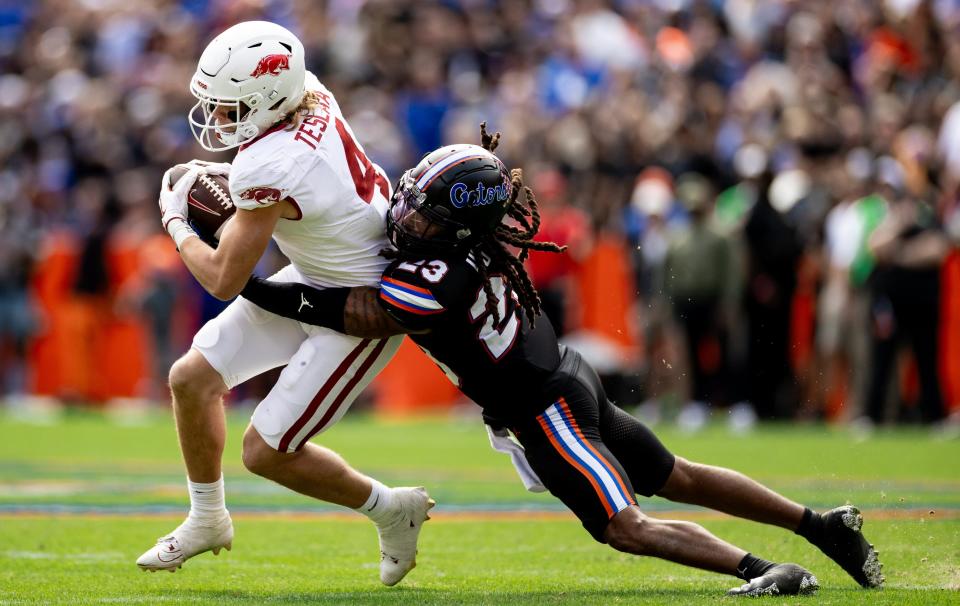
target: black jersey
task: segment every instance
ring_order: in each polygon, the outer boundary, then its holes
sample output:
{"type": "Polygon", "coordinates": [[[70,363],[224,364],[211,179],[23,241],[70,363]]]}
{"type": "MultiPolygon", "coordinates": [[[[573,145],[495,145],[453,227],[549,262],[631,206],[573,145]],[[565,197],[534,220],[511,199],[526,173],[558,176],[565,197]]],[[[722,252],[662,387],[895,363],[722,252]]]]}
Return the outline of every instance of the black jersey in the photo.
{"type": "Polygon", "coordinates": [[[380,303],[396,321],[411,329],[430,329],[427,333],[409,335],[466,395],[483,408],[486,417],[504,422],[541,411],[546,405],[543,384],[560,363],[559,348],[554,330],[548,319],[541,315],[532,328],[505,277],[491,270],[491,287],[498,300],[499,323],[495,323],[492,314],[486,312],[487,298],[475,260],[472,255],[466,258],[434,258],[394,260],[385,270],[381,279],[380,303]]]}

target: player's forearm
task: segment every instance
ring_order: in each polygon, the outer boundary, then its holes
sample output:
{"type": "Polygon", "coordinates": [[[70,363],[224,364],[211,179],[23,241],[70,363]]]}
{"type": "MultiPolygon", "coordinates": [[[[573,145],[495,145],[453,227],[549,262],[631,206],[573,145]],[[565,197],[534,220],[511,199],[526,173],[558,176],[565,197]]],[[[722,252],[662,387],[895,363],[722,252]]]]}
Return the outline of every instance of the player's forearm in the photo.
{"type": "Polygon", "coordinates": [[[317,289],[300,283],[268,281],[252,275],[240,294],[251,302],[272,313],[308,324],[326,327],[344,333],[344,308],[351,289],[346,288],[317,289]]]}
{"type": "Polygon", "coordinates": [[[224,255],[215,250],[198,238],[192,237],[182,242],[180,249],[180,253],[186,267],[206,291],[220,300],[230,300],[239,294],[253,269],[247,269],[245,273],[228,263],[224,255]]]}
{"type": "Polygon", "coordinates": [[[344,313],[344,325],[347,334],[367,338],[382,338],[412,332],[399,324],[387,314],[379,302],[380,289],[370,287],[359,287],[351,289],[347,298],[344,313]]]}
{"type": "Polygon", "coordinates": [[[387,315],[377,301],[379,290],[371,287],[318,289],[304,284],[275,282],[252,277],[240,294],[266,311],[308,324],[326,327],[353,336],[368,338],[382,338],[409,332],[387,315]]]}
{"type": "Polygon", "coordinates": [[[217,248],[211,248],[197,238],[190,238],[183,242],[180,251],[185,263],[191,272],[210,294],[222,300],[228,300],[238,295],[252,274],[254,268],[266,249],[277,221],[281,215],[283,209],[281,205],[274,205],[263,209],[255,210],[239,209],[234,216],[225,226],[217,248]]]}

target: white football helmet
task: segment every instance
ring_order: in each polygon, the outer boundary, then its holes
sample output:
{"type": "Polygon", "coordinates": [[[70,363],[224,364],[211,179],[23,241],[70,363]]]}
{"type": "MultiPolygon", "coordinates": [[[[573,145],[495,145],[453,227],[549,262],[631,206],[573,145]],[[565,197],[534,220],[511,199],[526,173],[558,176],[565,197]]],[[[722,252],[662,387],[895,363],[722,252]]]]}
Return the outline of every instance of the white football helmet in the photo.
{"type": "Polygon", "coordinates": [[[237,24],[224,31],[210,42],[199,59],[197,69],[190,83],[190,91],[199,101],[190,111],[189,120],[193,134],[203,148],[211,152],[230,149],[250,141],[268,129],[299,105],[304,92],[305,70],[304,48],[296,36],[282,26],[265,21],[251,21],[237,24]],[[233,121],[218,124],[213,115],[218,106],[226,109],[233,121]]]}

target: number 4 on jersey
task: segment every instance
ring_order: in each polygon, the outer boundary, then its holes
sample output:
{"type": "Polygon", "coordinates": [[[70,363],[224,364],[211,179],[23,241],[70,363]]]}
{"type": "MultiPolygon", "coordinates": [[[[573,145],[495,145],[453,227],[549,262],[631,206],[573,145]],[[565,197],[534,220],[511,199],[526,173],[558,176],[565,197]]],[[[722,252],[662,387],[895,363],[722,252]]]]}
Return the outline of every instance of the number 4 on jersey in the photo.
{"type": "Polygon", "coordinates": [[[346,156],[346,161],[358,195],[362,199],[369,204],[373,198],[374,186],[378,187],[383,197],[389,199],[389,186],[385,177],[374,169],[371,163],[346,128],[343,122],[338,117],[336,121],[336,128],[342,141],[346,156]]]}
{"type": "MultiPolygon", "coordinates": [[[[478,337],[490,356],[495,360],[502,358],[512,347],[519,331],[520,321],[515,307],[507,314],[507,296],[503,277],[493,275],[490,279],[491,290],[498,299],[497,310],[498,314],[501,319],[499,326],[494,326],[494,319],[493,314],[488,314],[483,325],[478,333],[478,337]]],[[[484,314],[488,299],[486,292],[481,287],[476,301],[470,309],[470,321],[475,321],[484,314]]],[[[510,295],[516,303],[516,295],[511,291],[510,295]]]]}

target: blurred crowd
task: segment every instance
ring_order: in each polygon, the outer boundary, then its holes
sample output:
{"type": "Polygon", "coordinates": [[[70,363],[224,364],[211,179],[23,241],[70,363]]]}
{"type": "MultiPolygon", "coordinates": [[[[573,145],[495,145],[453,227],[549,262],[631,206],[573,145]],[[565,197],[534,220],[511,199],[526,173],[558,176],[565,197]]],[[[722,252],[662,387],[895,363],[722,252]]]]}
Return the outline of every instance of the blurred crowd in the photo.
{"type": "Polygon", "coordinates": [[[529,266],[548,313],[565,335],[599,365],[616,399],[652,415],[679,412],[681,422],[695,428],[719,407],[731,411],[731,419],[815,417],[854,420],[866,426],[892,420],[940,421],[960,406],[960,269],[953,244],[960,238],[960,2],[953,0],[327,0],[244,1],[49,0],[0,5],[0,395],[41,394],[87,402],[122,397],[163,399],[166,369],[201,322],[219,309],[186,274],[158,221],[156,195],[161,173],[174,163],[204,156],[188,130],[189,78],[205,42],[234,22],[265,18],[297,32],[307,49],[307,66],[333,91],[368,155],[394,178],[427,151],[449,142],[476,142],[481,119],[504,134],[498,153],[509,166],[522,167],[543,208],[543,237],[571,246],[566,258],[535,255],[529,266]]]}

